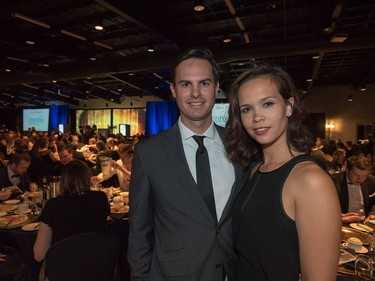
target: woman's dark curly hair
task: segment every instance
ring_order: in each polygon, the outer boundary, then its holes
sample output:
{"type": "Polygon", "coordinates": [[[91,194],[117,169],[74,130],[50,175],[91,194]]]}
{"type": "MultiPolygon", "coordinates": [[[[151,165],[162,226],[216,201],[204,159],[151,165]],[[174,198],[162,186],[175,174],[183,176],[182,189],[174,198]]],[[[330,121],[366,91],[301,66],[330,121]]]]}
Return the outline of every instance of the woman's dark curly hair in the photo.
{"type": "Polygon", "coordinates": [[[284,70],[279,67],[268,64],[261,64],[241,74],[232,84],[229,96],[229,118],[225,128],[225,133],[227,141],[226,148],[229,158],[233,161],[245,167],[253,162],[263,159],[262,149],[259,143],[258,143],[250,137],[244,128],[241,121],[241,114],[238,102],[238,93],[241,86],[250,81],[262,77],[269,78],[277,87],[279,92],[286,103],[290,97],[294,98],[294,101],[292,113],[288,120],[287,137],[289,149],[305,153],[308,153],[312,146],[311,134],[307,128],[302,124],[304,113],[300,92],[296,88],[292,79],[284,70]]]}

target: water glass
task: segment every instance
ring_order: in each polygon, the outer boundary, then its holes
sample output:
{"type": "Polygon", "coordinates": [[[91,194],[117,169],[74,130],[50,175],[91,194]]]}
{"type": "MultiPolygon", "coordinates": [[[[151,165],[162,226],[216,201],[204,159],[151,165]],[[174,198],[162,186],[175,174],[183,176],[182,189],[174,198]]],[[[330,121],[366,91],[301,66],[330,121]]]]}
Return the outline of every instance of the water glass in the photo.
{"type": "Polygon", "coordinates": [[[370,281],[372,277],[373,269],[373,260],[369,256],[361,254],[360,254],[356,256],[355,267],[355,272],[357,279],[357,281],[370,281]]]}

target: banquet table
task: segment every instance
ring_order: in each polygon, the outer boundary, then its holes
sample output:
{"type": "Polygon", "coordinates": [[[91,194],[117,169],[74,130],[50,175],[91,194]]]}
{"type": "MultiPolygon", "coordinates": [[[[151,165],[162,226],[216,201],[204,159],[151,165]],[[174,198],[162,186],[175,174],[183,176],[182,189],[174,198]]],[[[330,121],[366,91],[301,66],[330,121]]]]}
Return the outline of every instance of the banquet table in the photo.
{"type": "MultiPolygon", "coordinates": [[[[37,231],[24,231],[20,227],[12,229],[0,229],[0,242],[18,250],[25,264],[27,272],[27,281],[38,281],[39,272],[42,264],[34,260],[33,253],[33,246],[37,235],[37,231]]],[[[130,280],[130,271],[126,256],[128,244],[128,236],[129,226],[127,218],[116,220],[111,220],[107,222],[106,229],[109,233],[113,234],[119,238],[121,247],[119,259],[117,280],[125,281],[130,280]]]]}

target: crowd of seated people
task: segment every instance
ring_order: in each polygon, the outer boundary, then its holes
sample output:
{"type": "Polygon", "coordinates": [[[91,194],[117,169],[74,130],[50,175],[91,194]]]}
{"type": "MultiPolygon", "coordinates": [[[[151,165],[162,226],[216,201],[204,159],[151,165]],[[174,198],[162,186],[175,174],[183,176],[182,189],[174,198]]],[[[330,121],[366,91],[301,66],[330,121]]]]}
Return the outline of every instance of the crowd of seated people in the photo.
{"type": "Polygon", "coordinates": [[[375,175],[375,151],[374,140],[370,134],[367,139],[359,143],[354,144],[352,141],[346,141],[344,144],[340,139],[336,140],[329,140],[327,143],[325,140],[318,137],[316,140],[315,146],[311,152],[311,156],[319,163],[322,168],[326,170],[329,174],[333,174],[337,173],[344,172],[346,168],[345,165],[347,159],[352,156],[362,156],[366,158],[369,162],[371,167],[370,170],[370,175],[375,175]]]}
{"type": "MultiPolygon", "coordinates": [[[[9,169],[14,166],[19,170],[20,164],[15,162],[22,155],[27,155],[26,164],[22,166],[24,176],[18,178],[28,177],[28,184],[32,183],[32,185],[19,187],[21,191],[26,191],[41,186],[43,177],[59,176],[64,166],[72,160],[76,159],[86,163],[95,177],[102,172],[101,169],[100,158],[104,156],[112,159],[112,164],[113,178],[101,180],[102,186],[122,186],[125,190],[124,180],[125,176],[119,171],[130,171],[129,164],[123,164],[120,155],[126,145],[129,152],[129,146],[133,149],[135,143],[142,139],[143,134],[138,134],[131,139],[127,138],[120,134],[111,134],[106,138],[98,133],[96,126],[84,126],[83,134],[80,132],[70,132],[62,133],[57,131],[45,132],[38,132],[33,129],[23,132],[8,129],[4,125],[0,127],[0,168],[9,169]]],[[[12,180],[6,176],[7,180],[0,186],[0,190],[8,187],[13,185],[12,180]]],[[[7,198],[8,190],[2,197],[7,198]]]]}

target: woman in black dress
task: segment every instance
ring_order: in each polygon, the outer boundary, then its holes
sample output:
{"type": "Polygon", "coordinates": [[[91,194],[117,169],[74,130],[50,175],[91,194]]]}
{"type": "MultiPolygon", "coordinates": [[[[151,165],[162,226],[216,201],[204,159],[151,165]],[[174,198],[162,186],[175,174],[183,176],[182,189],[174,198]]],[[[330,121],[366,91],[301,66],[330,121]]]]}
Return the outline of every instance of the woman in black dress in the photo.
{"type": "Polygon", "coordinates": [[[36,241],[34,245],[34,256],[37,261],[42,261],[51,245],[64,238],[80,233],[94,231],[104,231],[107,217],[110,213],[110,209],[106,194],[100,191],[90,191],[90,182],[91,174],[87,165],[81,161],[77,160],[72,160],[63,167],[60,184],[62,191],[62,195],[47,201],[40,217],[40,224],[36,241]]]}
{"type": "Polygon", "coordinates": [[[335,187],[327,174],[307,155],[311,143],[308,132],[302,125],[302,110],[300,97],[290,77],[280,68],[268,65],[260,65],[242,74],[233,84],[230,96],[229,120],[226,126],[226,133],[228,140],[227,151],[231,160],[247,167],[253,162],[257,163],[253,168],[251,178],[239,195],[233,207],[234,246],[238,256],[238,266],[236,277],[238,281],[296,281],[300,279],[311,281],[336,281],[337,267],[340,253],[341,231],[341,213],[335,187]]]}

